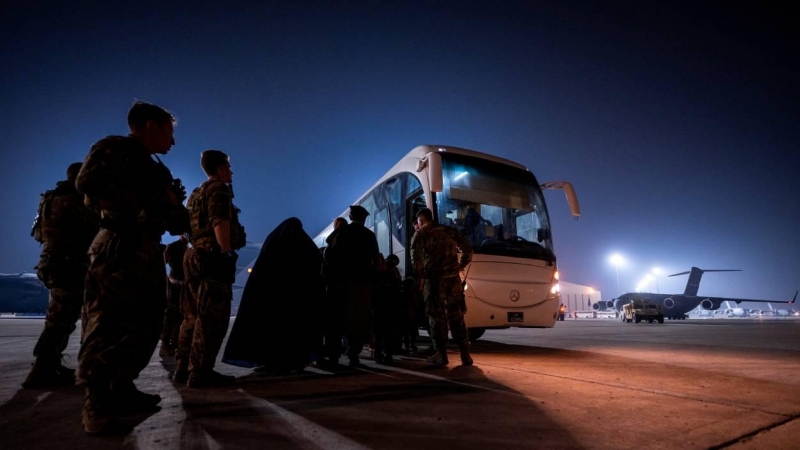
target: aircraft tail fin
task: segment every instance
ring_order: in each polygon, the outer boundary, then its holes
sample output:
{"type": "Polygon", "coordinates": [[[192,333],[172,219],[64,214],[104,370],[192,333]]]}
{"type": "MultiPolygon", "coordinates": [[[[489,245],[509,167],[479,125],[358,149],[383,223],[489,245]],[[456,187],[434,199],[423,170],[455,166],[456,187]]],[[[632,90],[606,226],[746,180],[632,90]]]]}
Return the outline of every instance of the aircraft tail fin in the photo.
{"type": "Polygon", "coordinates": [[[708,272],[719,272],[742,271],[739,269],[700,269],[696,267],[692,267],[690,271],[683,272],[671,275],[669,275],[670,277],[679,275],[690,274],[684,293],[684,295],[696,296],[699,288],[700,281],[703,273],[708,272]]]}

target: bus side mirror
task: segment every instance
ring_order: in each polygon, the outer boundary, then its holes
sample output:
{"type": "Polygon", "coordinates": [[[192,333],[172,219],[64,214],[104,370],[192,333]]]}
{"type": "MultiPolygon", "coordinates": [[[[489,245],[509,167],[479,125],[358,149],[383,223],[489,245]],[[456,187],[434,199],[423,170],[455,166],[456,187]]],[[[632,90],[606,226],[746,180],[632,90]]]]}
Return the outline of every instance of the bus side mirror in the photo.
{"type": "Polygon", "coordinates": [[[418,163],[417,172],[420,172],[426,168],[427,168],[427,177],[429,188],[431,192],[443,192],[443,178],[441,160],[441,156],[437,153],[430,153],[418,163]]]}
{"type": "Polygon", "coordinates": [[[549,229],[545,228],[538,228],[537,231],[537,241],[540,242],[550,238],[550,233],[549,229]]]}
{"type": "Polygon", "coordinates": [[[540,189],[544,190],[549,189],[559,189],[564,190],[571,213],[576,219],[580,216],[580,208],[577,196],[571,183],[563,181],[551,181],[540,185],[540,189]]]}

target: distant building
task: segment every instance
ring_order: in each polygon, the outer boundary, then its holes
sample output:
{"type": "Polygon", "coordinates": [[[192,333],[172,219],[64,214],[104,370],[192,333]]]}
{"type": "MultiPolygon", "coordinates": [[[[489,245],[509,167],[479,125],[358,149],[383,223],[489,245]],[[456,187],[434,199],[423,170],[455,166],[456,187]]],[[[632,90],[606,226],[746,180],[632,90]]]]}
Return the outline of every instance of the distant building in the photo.
{"type": "Polygon", "coordinates": [[[597,302],[602,301],[601,291],[596,290],[590,287],[562,281],[559,283],[561,291],[561,301],[567,308],[567,312],[582,311],[592,311],[592,305],[597,302]]]}

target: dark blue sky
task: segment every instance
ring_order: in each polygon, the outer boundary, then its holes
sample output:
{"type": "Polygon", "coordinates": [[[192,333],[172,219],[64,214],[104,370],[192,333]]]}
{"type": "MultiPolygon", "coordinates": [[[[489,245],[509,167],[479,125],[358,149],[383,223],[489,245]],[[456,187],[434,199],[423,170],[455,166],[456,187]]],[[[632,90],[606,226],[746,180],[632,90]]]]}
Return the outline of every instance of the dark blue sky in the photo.
{"type": "MultiPolygon", "coordinates": [[[[0,29],[2,69],[1,161],[6,189],[0,200],[2,234],[0,272],[31,271],[40,250],[29,234],[40,193],[62,178],[69,163],[82,160],[92,143],[109,134],[127,134],[125,115],[135,98],[165,106],[177,115],[176,146],[163,160],[190,189],[205,179],[198,165],[201,150],[218,147],[232,156],[236,197],[250,240],[261,241],[283,218],[298,216],[313,236],[415,145],[448,144],[495,154],[527,165],[541,181],[572,180],[580,198],[583,216],[574,222],[561,192],[547,193],[562,279],[602,289],[605,298],[616,296],[615,272],[607,257],[617,251],[629,260],[619,271],[621,290],[629,290],[655,265],[672,274],[696,266],[709,269],[744,269],[742,273],[705,275],[701,294],[773,299],[789,298],[800,285],[800,190],[797,186],[800,163],[800,43],[796,11],[752,4],[743,7],[730,2],[645,5],[640,2],[539,4],[535,2],[264,2],[260,7],[230,2],[188,7],[172,2],[139,2],[139,7],[87,1],[61,2],[12,1],[5,5],[0,29]]],[[[660,278],[660,292],[682,291],[687,277],[660,278]]]]}

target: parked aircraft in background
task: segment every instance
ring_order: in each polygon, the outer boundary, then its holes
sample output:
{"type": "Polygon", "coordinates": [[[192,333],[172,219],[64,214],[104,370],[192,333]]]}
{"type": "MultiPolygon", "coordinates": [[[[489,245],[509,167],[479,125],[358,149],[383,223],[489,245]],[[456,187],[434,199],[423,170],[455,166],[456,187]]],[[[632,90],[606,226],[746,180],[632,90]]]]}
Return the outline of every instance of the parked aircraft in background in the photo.
{"type": "Polygon", "coordinates": [[[705,270],[694,267],[689,271],[668,276],[675,276],[689,274],[689,278],[683,294],[625,293],[617,298],[604,302],[598,302],[593,305],[593,309],[600,311],[613,309],[619,312],[623,305],[627,304],[634,300],[640,299],[650,303],[663,305],[665,319],[687,319],[687,313],[699,306],[706,310],[718,310],[723,302],[729,301],[737,304],[744,302],[793,304],[797,297],[797,292],[792,300],[784,301],[749,299],[742,299],[702,296],[697,295],[702,274],[706,272],[740,271],[738,270],[705,270]]]}
{"type": "Polygon", "coordinates": [[[729,317],[749,317],[751,313],[751,310],[743,308],[737,308],[732,308],[728,310],[727,315],[729,317]]]}
{"type": "Polygon", "coordinates": [[[772,315],[775,317],[791,317],[795,311],[791,309],[776,309],[772,307],[771,303],[767,304],[770,310],[772,315]]]}
{"type": "Polygon", "coordinates": [[[713,311],[705,310],[701,308],[696,308],[688,314],[696,318],[709,319],[710,319],[714,318],[713,311]]]}
{"type": "Polygon", "coordinates": [[[0,313],[6,313],[40,315],[44,315],[47,309],[49,296],[49,292],[34,273],[20,273],[18,274],[0,274],[0,313]]]}
{"type": "Polygon", "coordinates": [[[260,253],[263,243],[257,243],[248,241],[245,246],[237,251],[238,257],[235,278],[233,285],[233,295],[231,312],[231,316],[236,316],[240,303],[244,287],[248,279],[257,258],[260,253]]]}

